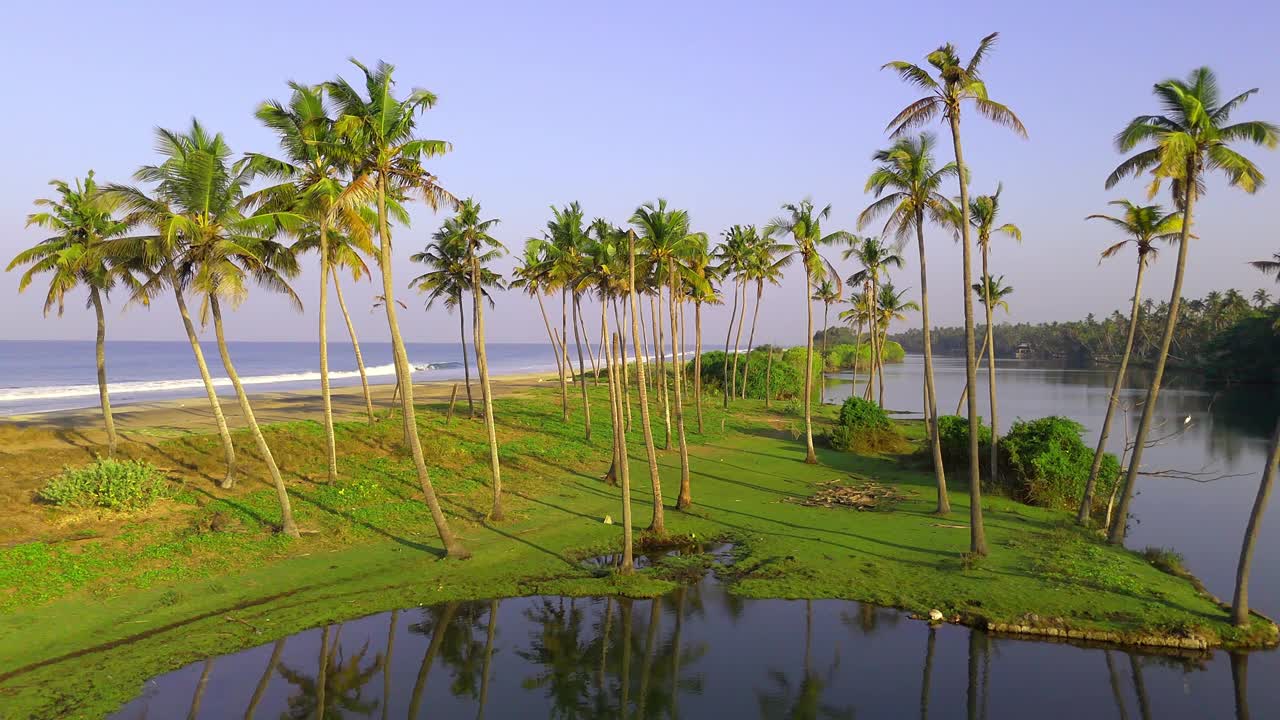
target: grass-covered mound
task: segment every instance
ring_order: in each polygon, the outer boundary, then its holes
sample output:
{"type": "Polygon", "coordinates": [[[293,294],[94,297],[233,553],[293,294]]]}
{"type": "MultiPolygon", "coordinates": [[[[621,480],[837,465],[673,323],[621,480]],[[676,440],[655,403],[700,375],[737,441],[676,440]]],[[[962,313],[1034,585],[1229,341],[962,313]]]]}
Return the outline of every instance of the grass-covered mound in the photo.
{"type": "Polygon", "coordinates": [[[865,454],[892,452],[902,453],[910,450],[911,446],[904,435],[890,419],[887,413],[876,403],[856,397],[850,397],[842,404],[835,423],[827,433],[828,444],[834,449],[865,454]]]}

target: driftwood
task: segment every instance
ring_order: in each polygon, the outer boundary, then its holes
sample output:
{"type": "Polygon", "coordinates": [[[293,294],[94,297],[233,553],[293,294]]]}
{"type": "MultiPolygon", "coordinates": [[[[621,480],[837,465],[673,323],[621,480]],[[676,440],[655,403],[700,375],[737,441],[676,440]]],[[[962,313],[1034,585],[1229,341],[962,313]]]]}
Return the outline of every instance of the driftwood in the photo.
{"type": "Polygon", "coordinates": [[[858,485],[843,485],[840,478],[818,484],[819,490],[807,498],[784,498],[783,502],[787,502],[812,507],[851,507],[857,510],[871,510],[882,509],[910,497],[900,492],[895,488],[881,485],[873,481],[864,482],[858,485]]]}

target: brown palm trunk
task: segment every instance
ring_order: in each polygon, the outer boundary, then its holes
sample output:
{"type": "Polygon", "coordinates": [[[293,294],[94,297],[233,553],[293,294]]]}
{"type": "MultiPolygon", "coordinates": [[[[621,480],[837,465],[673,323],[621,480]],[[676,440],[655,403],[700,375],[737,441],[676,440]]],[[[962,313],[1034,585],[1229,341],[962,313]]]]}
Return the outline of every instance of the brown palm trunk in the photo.
{"type": "Polygon", "coordinates": [[[624,575],[634,572],[633,546],[633,526],[630,491],[629,457],[623,415],[621,407],[625,402],[621,378],[615,371],[620,361],[619,352],[619,335],[614,335],[608,358],[611,365],[608,375],[614,411],[612,415],[616,466],[621,485],[623,528],[623,558],[620,570],[624,575]]]}
{"type": "Polygon", "coordinates": [[[988,238],[981,243],[983,290],[986,330],[984,343],[988,346],[987,366],[988,370],[991,441],[989,451],[989,476],[992,483],[998,485],[999,481],[998,450],[999,431],[995,358],[992,299],[990,295],[989,250],[990,239],[988,238]]]}
{"type": "Polygon", "coordinates": [[[205,661],[202,672],[196,686],[191,705],[187,716],[187,720],[197,720],[200,714],[203,695],[206,689],[213,665],[215,659],[211,658],[205,661]]]}
{"type": "Polygon", "coordinates": [[[224,478],[220,485],[223,489],[229,489],[235,484],[234,476],[236,464],[235,452],[230,433],[205,359],[181,289],[175,285],[174,290],[177,306],[203,381],[222,443],[227,470],[224,478]]]}
{"type": "MultiPolygon", "coordinates": [[[[562,363],[557,345],[545,308],[540,291],[533,294],[537,300],[542,318],[551,343],[556,362],[559,379],[561,380],[562,390],[564,389],[564,368],[562,363]]],[[[562,405],[564,399],[562,394],[562,405]]]]}
{"type": "Polygon", "coordinates": [[[108,440],[108,457],[114,457],[118,442],[109,396],[105,362],[105,324],[104,311],[99,291],[97,287],[90,287],[90,300],[95,312],[96,324],[95,356],[100,403],[108,440]]]}
{"type": "Polygon", "coordinates": [[[620,314],[616,296],[611,299],[617,331],[619,338],[621,366],[622,395],[624,414],[624,430],[630,432],[632,425],[632,414],[630,400],[630,391],[627,348],[623,326],[622,318],[620,314]]]}
{"type": "Polygon", "coordinates": [[[734,343],[732,369],[732,393],[736,398],[737,392],[737,372],[739,356],[739,349],[741,342],[741,337],[744,325],[747,304],[746,283],[745,278],[739,285],[739,289],[734,291],[740,293],[742,300],[742,312],[738,314],[738,323],[734,343]]]}
{"type": "MultiPolygon", "coordinates": [[[[659,536],[665,535],[664,511],[660,479],[651,423],[643,355],[637,356],[637,383],[642,429],[653,497],[653,513],[649,531],[659,536]]],[[[629,299],[633,345],[640,346],[640,337],[641,311],[636,297],[635,280],[635,237],[629,233],[628,240],[629,299]]]]}
{"type": "Polygon", "coordinates": [[[561,289],[562,325],[560,332],[560,339],[555,350],[559,356],[558,360],[562,369],[561,378],[561,392],[562,420],[567,422],[569,417],[568,390],[568,384],[572,377],[572,367],[567,349],[567,290],[561,289]]]}
{"type": "Polygon", "coordinates": [[[806,455],[804,462],[808,464],[817,464],[817,459],[813,440],[811,410],[811,400],[813,388],[813,336],[812,279],[807,265],[802,257],[802,263],[805,276],[805,300],[807,320],[806,343],[806,365],[804,373],[804,396],[803,401],[805,429],[806,455]]]}
{"type": "Polygon", "coordinates": [[[475,418],[475,410],[470,377],[470,365],[466,339],[465,310],[460,291],[456,299],[459,313],[460,340],[462,345],[462,354],[464,365],[464,378],[469,410],[469,417],[475,418]]]}
{"type": "Polygon", "coordinates": [[[339,282],[339,274],[336,267],[331,267],[335,293],[351,340],[361,382],[363,397],[366,407],[368,422],[373,423],[375,419],[369,383],[355,328],[346,306],[339,282]]]}
{"type": "Polygon", "coordinates": [[[744,367],[742,376],[743,380],[743,387],[741,393],[741,398],[746,399],[747,395],[747,381],[751,354],[754,344],[754,335],[756,330],[760,305],[762,299],[763,279],[757,279],[757,290],[753,314],[753,319],[750,327],[748,343],[746,349],[746,355],[744,359],[744,367]]]}
{"type": "MultiPolygon", "coordinates": [[[[959,172],[960,199],[962,218],[962,286],[965,323],[966,380],[968,387],[976,388],[976,370],[974,318],[971,284],[971,254],[968,173],[962,154],[958,108],[951,111],[949,116],[956,162],[959,172]]],[[[969,452],[970,518],[971,534],[970,552],[983,557],[988,554],[981,504],[981,484],[978,440],[979,426],[978,406],[975,392],[970,392],[968,399],[969,423],[969,452]]]]}
{"type": "Polygon", "coordinates": [[[216,341],[224,368],[236,393],[242,412],[259,452],[267,466],[273,482],[281,509],[282,523],[282,532],[286,535],[296,538],[300,535],[293,518],[290,500],[282,476],[254,415],[250,402],[232,362],[225,339],[219,300],[212,294],[208,299],[214,325],[216,341]]]}
{"type": "MultiPolygon", "coordinates": [[[[988,335],[984,330],[983,337],[983,342],[979,350],[977,358],[977,362],[980,366],[986,356],[988,348],[988,335]]],[[[957,403],[955,414],[959,416],[966,401],[969,388],[967,386],[962,389],[962,394],[957,403]]]]}
{"type": "Polygon", "coordinates": [[[1263,515],[1265,511],[1280,461],[1280,419],[1278,419],[1272,438],[1270,453],[1260,481],[1259,488],[1247,525],[1238,566],[1233,605],[1232,618],[1234,625],[1241,626],[1248,624],[1249,612],[1248,587],[1252,557],[1257,540],[1263,515]]]}
{"type": "Polygon", "coordinates": [[[574,298],[574,302],[576,310],[575,318],[578,324],[578,329],[581,329],[581,342],[586,345],[586,358],[591,362],[593,370],[593,378],[598,382],[598,368],[596,362],[596,357],[591,351],[591,343],[585,320],[585,315],[582,311],[581,306],[581,296],[575,292],[574,298]]]}
{"type": "Polygon", "coordinates": [[[492,394],[488,369],[483,310],[483,297],[479,261],[473,252],[471,257],[473,298],[473,319],[474,343],[480,380],[484,417],[489,445],[491,471],[493,483],[493,504],[490,516],[491,521],[497,522],[504,519],[501,500],[502,488],[501,471],[496,434],[496,423],[493,411],[492,394]]]}
{"type": "Polygon", "coordinates": [[[587,382],[579,326],[580,307],[577,293],[573,293],[572,299],[573,307],[573,317],[575,344],[577,349],[579,373],[579,380],[584,416],[584,426],[585,438],[589,443],[591,440],[591,425],[590,408],[586,383],[587,382]]]}
{"type": "MultiPolygon", "coordinates": [[[[477,716],[477,720],[483,720],[484,714],[487,704],[489,682],[491,675],[491,665],[496,636],[497,615],[500,603],[499,599],[491,599],[489,609],[486,636],[486,641],[482,671],[481,686],[479,692],[479,704],[477,716]]],[[[388,703],[384,699],[384,706],[388,703]]]]}
{"type": "Polygon", "coordinates": [[[1190,163],[1184,180],[1183,221],[1179,243],[1178,258],[1165,327],[1142,414],[1133,443],[1130,462],[1108,538],[1112,544],[1123,544],[1126,535],[1129,506],[1135,491],[1143,453],[1154,416],[1160,388],[1178,317],[1188,252],[1197,177],[1190,163]]]}
{"type": "Polygon", "coordinates": [[[319,248],[321,268],[318,313],[318,328],[320,379],[328,472],[328,483],[336,483],[338,479],[336,445],[332,401],[330,389],[327,331],[327,324],[329,261],[328,229],[327,222],[321,221],[319,229],[319,248]]]}
{"type": "Polygon", "coordinates": [[[658,390],[660,394],[663,413],[664,429],[664,450],[671,450],[671,413],[666,363],[664,330],[661,318],[661,301],[662,287],[660,282],[655,289],[654,295],[650,295],[651,317],[654,327],[655,348],[657,355],[658,379],[658,390]]]}
{"type": "Polygon", "coordinates": [[[726,333],[724,365],[723,372],[723,408],[728,409],[730,399],[736,387],[736,378],[730,369],[730,359],[729,348],[732,337],[734,324],[738,314],[738,305],[739,293],[735,285],[734,294],[734,301],[726,333]]]}
{"type": "Polygon", "coordinates": [[[436,528],[448,556],[461,559],[467,558],[471,555],[452,533],[441,509],[429,476],[417,430],[416,411],[413,401],[412,373],[396,316],[392,270],[392,252],[386,205],[386,177],[379,177],[377,187],[380,250],[379,263],[382,279],[384,303],[391,338],[398,383],[401,389],[400,396],[404,427],[419,482],[436,528]]]}
{"type": "Polygon", "coordinates": [[[392,691],[392,680],[393,654],[399,610],[392,610],[390,616],[386,650],[382,667],[383,683],[383,696],[381,720],[387,720],[388,716],[389,703],[387,699],[391,697],[392,691]]]}
{"type": "Polygon", "coordinates": [[[1140,255],[1136,277],[1127,339],[1109,399],[1091,469],[1077,516],[1077,523],[1084,525],[1089,522],[1098,476],[1105,453],[1111,425],[1123,386],[1140,316],[1142,283],[1145,266],[1145,256],[1140,255]]]}
{"type": "Polygon", "coordinates": [[[417,718],[421,717],[420,709],[423,695],[427,685],[431,668],[442,647],[448,628],[456,614],[459,604],[455,601],[447,604],[439,620],[435,626],[427,649],[422,662],[411,696],[408,714],[409,718],[417,718]]]}
{"type": "Polygon", "coordinates": [[[694,387],[697,430],[699,434],[703,433],[702,383],[702,338],[701,301],[695,301],[695,344],[693,381],[694,387]]]}
{"type": "Polygon", "coordinates": [[[286,642],[286,638],[281,638],[275,643],[268,663],[252,695],[244,716],[244,720],[253,720],[257,707],[260,703],[274,675],[286,642]]]}
{"type": "Polygon", "coordinates": [[[330,637],[330,625],[325,625],[322,632],[319,662],[316,685],[316,711],[315,716],[316,720],[322,720],[326,715],[326,692],[328,668],[330,655],[329,641],[330,637]]]}
{"type": "Polygon", "coordinates": [[[686,509],[692,505],[688,450],[685,428],[682,393],[683,377],[682,343],[680,340],[677,289],[677,276],[674,259],[668,259],[668,272],[670,287],[670,317],[673,366],[672,381],[674,392],[674,400],[678,445],[681,464],[680,487],[677,500],[677,509],[686,509]]]}

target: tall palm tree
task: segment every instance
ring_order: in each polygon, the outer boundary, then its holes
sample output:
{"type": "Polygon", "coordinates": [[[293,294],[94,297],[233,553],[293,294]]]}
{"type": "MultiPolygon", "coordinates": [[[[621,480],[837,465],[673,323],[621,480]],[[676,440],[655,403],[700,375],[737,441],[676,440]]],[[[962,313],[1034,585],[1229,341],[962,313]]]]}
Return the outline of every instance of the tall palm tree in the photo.
{"type": "Polygon", "coordinates": [[[937,405],[932,353],[924,230],[926,219],[944,225],[952,204],[940,191],[943,181],[957,174],[957,166],[953,162],[936,169],[933,154],[935,139],[931,133],[923,133],[917,136],[898,138],[890,148],[877,151],[872,159],[879,164],[868,178],[865,190],[878,198],[860,214],[858,224],[862,228],[880,216],[889,215],[882,232],[886,235],[892,234],[902,243],[913,230],[917,240],[921,282],[921,315],[923,330],[922,338],[925,369],[925,419],[928,426],[938,496],[936,513],[945,515],[950,512],[937,423],[937,405]]]}
{"type": "Polygon", "coordinates": [[[831,279],[827,278],[821,281],[814,291],[811,300],[822,303],[824,308],[823,319],[823,338],[820,353],[824,366],[827,347],[827,336],[829,329],[829,312],[831,305],[840,303],[842,299],[842,294],[831,279]]]}
{"type": "Polygon", "coordinates": [[[456,308],[459,312],[459,329],[464,369],[464,382],[467,394],[469,416],[476,417],[471,384],[470,365],[466,326],[464,296],[471,291],[470,262],[466,246],[458,236],[457,227],[447,220],[432,236],[432,241],[423,250],[410,256],[410,261],[426,265],[430,270],[410,280],[408,287],[426,295],[426,309],[431,309],[437,301],[442,302],[448,312],[456,308]]]}
{"type": "Polygon", "coordinates": [[[667,200],[661,198],[637,208],[630,220],[644,241],[652,262],[659,273],[665,274],[668,293],[670,335],[673,369],[672,377],[678,446],[681,463],[681,479],[676,509],[686,509],[692,504],[687,440],[685,428],[682,391],[683,379],[682,356],[678,323],[678,307],[682,279],[686,273],[684,262],[686,256],[706,244],[706,235],[691,230],[688,211],[668,208],[667,200]]]}
{"type": "MultiPolygon", "coordinates": [[[[689,275],[686,282],[686,295],[694,306],[695,339],[694,364],[692,375],[697,426],[697,431],[700,435],[703,431],[702,394],[702,327],[701,312],[703,305],[711,305],[720,304],[721,300],[716,286],[719,276],[718,270],[712,263],[713,257],[710,252],[709,241],[704,239],[687,256],[689,275]]],[[[754,323],[751,336],[754,337],[754,323]]]]}
{"type": "Polygon", "coordinates": [[[840,242],[847,243],[852,236],[846,231],[837,231],[824,235],[820,224],[831,216],[831,204],[816,210],[812,201],[806,198],[797,203],[789,203],[782,206],[784,213],[771,221],[765,231],[766,235],[775,233],[792,236],[794,246],[791,255],[800,257],[805,277],[805,302],[807,314],[805,380],[804,385],[804,409],[806,448],[805,464],[817,464],[817,458],[813,442],[811,404],[813,389],[813,325],[812,300],[813,284],[829,277],[834,278],[838,285],[840,280],[832,264],[820,253],[819,248],[840,242]]]}
{"type": "MultiPolygon", "coordinates": [[[[1264,260],[1252,261],[1249,263],[1252,267],[1266,275],[1274,276],[1279,283],[1280,281],[1280,252],[1275,252],[1270,260],[1264,260]]],[[[1257,292],[1254,297],[1257,298],[1257,292]]]]}
{"type": "Polygon", "coordinates": [[[777,241],[770,235],[766,233],[758,236],[756,242],[750,246],[744,270],[744,279],[748,282],[754,281],[756,290],[754,308],[744,362],[742,396],[746,398],[746,381],[762,298],[765,283],[776,285],[780,284],[784,267],[791,261],[785,244],[777,241]]]}
{"type": "Polygon", "coordinates": [[[494,497],[490,519],[496,521],[504,519],[501,501],[501,475],[489,373],[488,369],[482,297],[489,297],[484,288],[487,281],[501,288],[502,279],[483,265],[506,253],[503,244],[491,235],[491,231],[500,221],[495,218],[481,220],[481,205],[470,197],[461,203],[453,222],[449,224],[464,247],[470,270],[470,283],[472,292],[474,341],[481,387],[484,416],[489,444],[494,497]]]}
{"type": "MultiPolygon", "coordinates": [[[[1262,310],[1270,305],[1272,298],[1269,292],[1259,287],[1251,296],[1256,309],[1262,310]]],[[[1280,269],[1280,263],[1278,263],[1278,269],[1280,269]]]]}
{"type": "Polygon", "coordinates": [[[1018,226],[1010,223],[998,224],[999,206],[1002,184],[998,184],[996,191],[990,195],[981,195],[971,198],[969,205],[969,221],[978,234],[977,243],[981,252],[982,280],[976,284],[981,302],[985,312],[986,330],[984,342],[990,348],[987,360],[989,393],[990,419],[992,438],[989,450],[990,473],[992,482],[998,482],[998,443],[999,431],[996,380],[993,317],[996,299],[990,292],[1004,276],[993,281],[990,274],[989,262],[992,234],[1003,234],[1021,243],[1022,232],[1018,226]]]}
{"type": "MultiPolygon", "coordinates": [[[[733,225],[723,233],[724,239],[718,247],[714,256],[718,261],[715,272],[722,277],[734,279],[734,297],[731,315],[726,334],[725,349],[725,363],[723,376],[724,390],[723,406],[726,410],[736,387],[736,348],[733,355],[733,363],[731,369],[729,349],[735,321],[741,326],[739,311],[740,299],[744,297],[745,273],[750,260],[751,247],[758,241],[758,234],[755,226],[733,225]]],[[[740,314],[745,315],[745,303],[740,314]]]]}
{"type": "Polygon", "coordinates": [[[550,290],[545,263],[543,239],[538,238],[527,240],[519,263],[513,271],[513,279],[507,284],[510,289],[522,289],[526,294],[536,298],[548,337],[552,347],[561,383],[562,397],[562,412],[567,416],[567,382],[565,374],[566,370],[561,353],[550,323],[542,296],[550,290]]]}
{"type": "MultiPolygon", "coordinates": [[[[641,414],[641,425],[650,477],[653,497],[653,511],[651,523],[648,530],[659,537],[665,535],[664,510],[660,478],[650,416],[645,373],[646,373],[643,353],[637,352],[637,384],[641,414]]],[[[636,252],[637,236],[634,230],[627,230],[628,272],[627,294],[631,313],[631,331],[633,347],[640,348],[640,306],[637,298],[636,275],[636,252]]]]}
{"type": "Polygon", "coordinates": [[[1233,622],[1239,627],[1248,624],[1249,612],[1248,588],[1252,556],[1259,532],[1261,523],[1280,463],[1280,419],[1277,419],[1269,453],[1260,482],[1259,489],[1247,525],[1238,566],[1232,613],[1233,622]]]}
{"type": "Polygon", "coordinates": [[[360,241],[367,241],[369,228],[360,213],[372,199],[371,186],[366,177],[357,183],[346,183],[345,174],[353,159],[348,143],[339,142],[325,105],[323,87],[289,83],[292,91],[288,106],[273,100],[264,102],[255,113],[258,119],[278,136],[283,155],[281,159],[253,153],[246,155],[258,175],[268,175],[283,182],[251,195],[248,201],[281,210],[288,209],[306,218],[315,230],[321,269],[318,314],[318,334],[321,392],[327,453],[328,479],[331,484],[338,479],[335,435],[330,387],[327,331],[328,321],[328,288],[331,266],[330,233],[339,228],[361,236],[360,241]]]}
{"type": "MultiPolygon", "coordinates": [[[[862,340],[862,328],[871,326],[874,311],[868,293],[864,291],[852,292],[846,301],[852,307],[838,314],[838,319],[844,322],[850,327],[855,329],[855,347],[853,372],[857,372],[862,340]]],[[[871,393],[871,383],[869,374],[866,394],[871,393]]]]}
{"type": "Polygon", "coordinates": [[[108,441],[108,457],[114,456],[118,442],[109,397],[105,360],[105,319],[103,300],[119,280],[133,280],[127,269],[99,251],[101,244],[127,232],[127,224],[112,217],[110,205],[95,199],[98,189],[91,169],[83,181],[77,179],[73,186],[61,180],[49,182],[57,190],[58,198],[37,199],[34,205],[48,209],[28,215],[26,225],[45,228],[54,234],[15,256],[5,270],[10,271],[21,265],[29,265],[19,280],[19,292],[25,290],[39,274],[49,273],[50,279],[43,308],[45,317],[56,306],[58,317],[63,314],[66,294],[82,284],[88,291],[88,305],[94,310],[96,321],[95,351],[99,399],[108,441]]]}
{"type": "Polygon", "coordinates": [[[405,432],[421,488],[447,555],[460,558],[469,557],[469,553],[451,531],[432,486],[417,430],[416,412],[413,400],[412,372],[396,315],[388,200],[411,194],[420,197],[434,210],[442,203],[456,202],[424,167],[424,160],[441,155],[450,149],[449,142],[415,138],[417,116],[435,105],[436,96],[427,90],[415,89],[403,100],[394,95],[393,66],[381,61],[373,70],[352,59],[365,78],[365,95],[340,77],[324,85],[341,114],[334,125],[342,140],[350,143],[357,158],[352,170],[353,182],[366,178],[375,186],[383,303],[391,336],[405,432]]]}
{"type": "MultiPolygon", "coordinates": [[[[902,268],[904,261],[902,256],[880,239],[871,237],[859,238],[850,236],[850,247],[841,254],[844,259],[854,259],[863,267],[846,280],[851,285],[863,284],[867,286],[868,297],[873,299],[873,304],[880,301],[880,279],[882,274],[886,276],[890,268],[902,268]]],[[[871,369],[874,376],[883,366],[883,356],[877,322],[871,335],[872,353],[871,369]]],[[[883,407],[884,397],[884,381],[882,371],[879,375],[879,388],[878,403],[883,407]]]]}
{"type": "Polygon", "coordinates": [[[1153,145],[1124,160],[1105,181],[1108,189],[1127,176],[1150,172],[1154,179],[1149,187],[1153,197],[1165,179],[1170,180],[1177,205],[1183,216],[1174,281],[1165,326],[1142,414],[1133,441],[1133,448],[1109,541],[1122,545],[1127,529],[1127,516],[1148,437],[1179,312],[1195,203],[1208,172],[1221,171],[1231,185],[1253,194],[1264,182],[1263,173],[1248,159],[1228,146],[1240,140],[1273,149],[1280,140],[1280,129],[1268,122],[1248,121],[1229,124],[1233,112],[1258,90],[1254,88],[1221,103],[1216,76],[1208,67],[1202,67],[1192,71],[1186,80],[1170,79],[1155,85],[1153,89],[1165,114],[1136,116],[1116,137],[1116,145],[1122,153],[1149,142],[1153,145]]]}
{"type": "MultiPolygon", "coordinates": [[[[960,189],[963,289],[963,302],[965,321],[966,381],[968,387],[976,387],[976,366],[974,320],[972,298],[967,290],[971,281],[971,250],[968,185],[969,172],[963,158],[960,129],[962,103],[971,103],[980,114],[999,125],[1010,128],[1025,138],[1026,132],[1022,123],[1009,107],[990,99],[980,73],[981,63],[995,43],[999,33],[992,33],[981,40],[978,48],[967,63],[961,61],[954,46],[948,43],[928,55],[926,60],[937,72],[936,78],[922,67],[905,61],[893,61],[883,66],[895,70],[903,80],[925,91],[926,95],[909,104],[890,121],[888,128],[894,137],[928,123],[941,115],[949,122],[960,189]]],[[[978,433],[979,418],[976,393],[969,394],[970,495],[971,554],[984,555],[988,553],[982,519],[978,433]]]]}
{"type": "Polygon", "coordinates": [[[222,487],[230,487],[234,481],[234,453],[213,385],[184,296],[190,291],[199,297],[201,320],[212,317],[220,357],[258,450],[272,477],[281,509],[283,533],[298,538],[286,486],[232,362],[225,338],[221,308],[222,301],[237,306],[247,294],[247,280],[250,276],[261,285],[287,294],[299,310],[302,306],[284,278],[297,272],[296,262],[289,250],[267,238],[282,230],[297,230],[306,219],[290,212],[242,213],[246,191],[255,174],[251,167],[233,168],[230,163],[231,151],[221,134],[211,134],[194,119],[188,133],[157,129],[157,148],[164,158],[162,164],[142,167],[133,176],[138,181],[155,183],[153,196],[136,187],[109,185],[102,190],[104,197],[130,211],[130,225],[150,227],[156,234],[110,240],[108,253],[146,267],[147,280],[135,287],[134,298],[146,302],[167,287],[171,287],[224,441],[228,470],[222,487]]]}
{"type": "MultiPolygon", "coordinates": [[[[587,394],[585,365],[579,332],[579,293],[573,286],[582,275],[584,259],[582,251],[589,241],[584,228],[585,215],[579,203],[575,201],[562,208],[552,207],[553,219],[548,221],[545,236],[540,242],[540,251],[545,253],[545,273],[554,287],[560,289],[562,312],[560,340],[567,375],[572,376],[572,364],[569,358],[567,345],[569,316],[572,309],[574,335],[577,348],[579,371],[579,380],[584,418],[584,433],[588,442],[591,437],[590,407],[587,394]]],[[[564,416],[567,421],[567,409],[564,416]]]]}
{"type": "Polygon", "coordinates": [[[1122,217],[1099,214],[1089,215],[1086,219],[1104,220],[1129,236],[1103,250],[1100,260],[1112,257],[1132,243],[1137,251],[1137,267],[1127,336],[1101,429],[1090,473],[1077,515],[1077,523],[1088,524],[1098,474],[1100,470],[1115,410],[1119,403],[1119,393],[1123,387],[1140,317],[1143,275],[1148,264],[1157,254],[1156,241],[1173,242],[1179,237],[1183,220],[1179,212],[1167,212],[1159,205],[1139,206],[1127,200],[1118,200],[1108,203],[1124,209],[1122,217]]]}

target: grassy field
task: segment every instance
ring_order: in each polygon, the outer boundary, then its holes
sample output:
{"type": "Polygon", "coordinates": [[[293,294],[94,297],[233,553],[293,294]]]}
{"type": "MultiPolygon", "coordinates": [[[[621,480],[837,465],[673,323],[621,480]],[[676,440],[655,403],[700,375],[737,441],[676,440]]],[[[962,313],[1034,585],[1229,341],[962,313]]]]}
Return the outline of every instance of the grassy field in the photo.
{"type": "MultiPolygon", "coordinates": [[[[674,587],[660,568],[626,577],[595,572],[579,561],[619,547],[621,527],[602,520],[622,517],[618,491],[602,482],[609,454],[607,394],[593,388],[594,444],[584,442],[579,408],[561,424],[557,391],[542,387],[507,396],[496,403],[508,520],[494,526],[483,519],[490,502],[483,423],[460,416],[446,424],[441,405],[425,406],[418,423],[437,489],[454,526],[475,557],[467,561],[445,561],[394,422],[338,424],[341,482],[324,485],[324,443],[318,422],[302,421],[270,425],[268,437],[288,478],[303,539],[291,541],[274,533],[278,512],[246,434],[236,436],[246,467],[236,491],[220,491],[217,436],[164,434],[127,445],[127,454],[152,460],[175,478],[175,497],[135,517],[42,509],[46,532],[0,549],[0,717],[99,717],[135,695],[146,678],[202,658],[262,643],[313,626],[395,608],[451,600],[552,593],[652,595],[674,587]]],[[[1137,553],[1111,547],[1068,523],[1068,515],[989,496],[984,502],[991,557],[968,560],[968,495],[954,478],[951,517],[935,517],[931,474],[915,455],[867,457],[819,449],[821,465],[804,465],[799,419],[781,406],[768,411],[758,402],[738,402],[727,414],[707,398],[703,433],[697,433],[689,411],[693,509],[674,511],[680,461],[675,451],[659,451],[670,534],[732,540],[741,556],[727,580],[732,592],[755,597],[847,598],[927,613],[934,608],[968,622],[1027,623],[1029,614],[1076,629],[1115,631],[1125,636],[1194,635],[1230,646],[1256,645],[1275,633],[1267,622],[1240,632],[1229,625],[1227,612],[1188,580],[1163,571],[1137,553]],[[871,480],[896,487],[906,499],[875,512],[805,506],[795,503],[834,479],[853,485],[871,480]]],[[[646,526],[652,510],[638,425],[630,440],[636,526],[646,526]]],[[[835,408],[819,410],[818,429],[827,426],[835,408]]],[[[918,443],[921,426],[904,424],[918,443]]]]}

